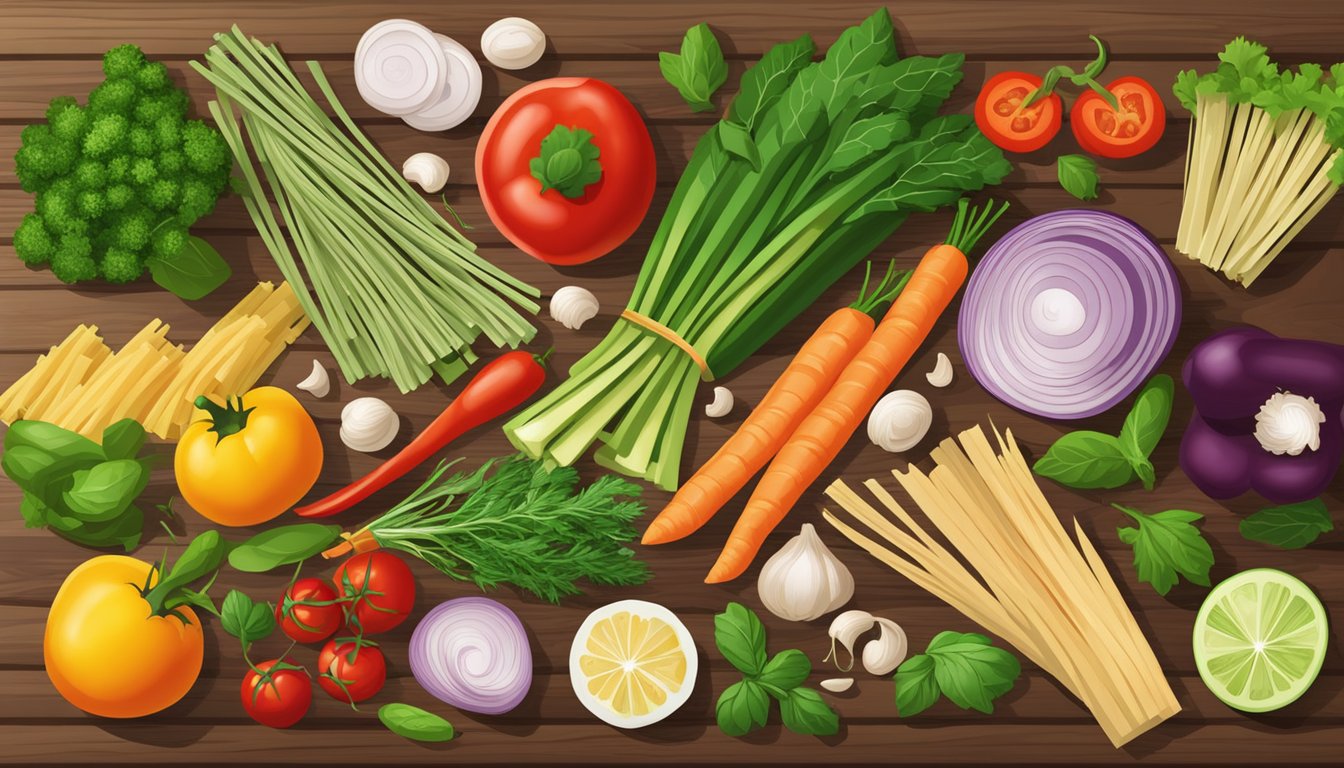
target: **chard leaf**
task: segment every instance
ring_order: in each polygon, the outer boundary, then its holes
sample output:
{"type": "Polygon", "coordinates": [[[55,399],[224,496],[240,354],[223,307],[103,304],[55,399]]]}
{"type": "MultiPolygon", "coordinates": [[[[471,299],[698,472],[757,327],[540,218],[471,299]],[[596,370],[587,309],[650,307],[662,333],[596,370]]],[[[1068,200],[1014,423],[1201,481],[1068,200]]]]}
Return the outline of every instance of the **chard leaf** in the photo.
{"type": "Polygon", "coordinates": [[[872,117],[858,120],[851,124],[828,160],[826,172],[844,172],[866,158],[888,148],[893,144],[904,140],[909,137],[911,130],[910,122],[903,113],[896,112],[879,114],[872,117]]]}
{"type": "Polygon", "coordinates": [[[938,57],[912,56],[874,69],[865,78],[856,99],[861,104],[875,104],[885,110],[896,110],[911,113],[911,121],[919,125],[933,115],[963,78],[962,65],[964,61],[964,54],[946,54],[938,57]]]}
{"type": "Polygon", "coordinates": [[[732,121],[722,121],[717,124],[717,135],[720,142],[725,151],[747,162],[753,170],[759,172],[761,168],[761,160],[759,150],[749,131],[746,127],[732,121]]]}
{"type": "Polygon", "coordinates": [[[787,147],[808,142],[824,132],[827,119],[824,104],[813,95],[812,88],[819,78],[818,69],[814,67],[802,71],[787,91],[782,102],[777,108],[783,111],[780,116],[780,147],[787,147]]]}
{"type": "Polygon", "coordinates": [[[909,162],[895,177],[890,185],[874,194],[849,217],[851,221],[869,214],[904,210],[930,211],[955,201],[966,191],[977,190],[990,183],[996,183],[1012,169],[1001,151],[969,124],[971,117],[964,115],[950,115],[933,119],[924,127],[919,138],[898,150],[909,155],[909,162]]]}
{"type": "Polygon", "coordinates": [[[810,64],[815,51],[815,45],[811,37],[805,34],[795,40],[775,45],[753,66],[747,69],[740,79],[739,92],[729,105],[727,116],[728,120],[742,125],[754,132],[760,123],[762,116],[776,105],[798,73],[810,64]]]}
{"type": "Polygon", "coordinates": [[[891,19],[886,7],[882,7],[858,25],[845,29],[828,51],[819,68],[819,77],[814,89],[814,96],[822,102],[828,117],[834,117],[853,94],[856,83],[876,67],[895,61],[897,56],[891,19]]]}

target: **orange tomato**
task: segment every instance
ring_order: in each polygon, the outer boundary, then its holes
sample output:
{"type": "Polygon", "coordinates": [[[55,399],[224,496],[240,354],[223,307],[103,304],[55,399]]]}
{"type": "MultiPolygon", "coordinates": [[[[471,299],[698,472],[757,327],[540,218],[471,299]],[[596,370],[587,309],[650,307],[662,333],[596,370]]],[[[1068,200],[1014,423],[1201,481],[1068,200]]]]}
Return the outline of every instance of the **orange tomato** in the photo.
{"type": "Polygon", "coordinates": [[[291,507],[311,489],[321,470],[324,450],[315,424],[299,402],[286,391],[275,387],[260,387],[221,406],[199,397],[196,406],[206,412],[208,417],[190,424],[175,450],[174,467],[180,495],[193,508],[212,521],[225,526],[250,526],[269,521],[291,507]]]}

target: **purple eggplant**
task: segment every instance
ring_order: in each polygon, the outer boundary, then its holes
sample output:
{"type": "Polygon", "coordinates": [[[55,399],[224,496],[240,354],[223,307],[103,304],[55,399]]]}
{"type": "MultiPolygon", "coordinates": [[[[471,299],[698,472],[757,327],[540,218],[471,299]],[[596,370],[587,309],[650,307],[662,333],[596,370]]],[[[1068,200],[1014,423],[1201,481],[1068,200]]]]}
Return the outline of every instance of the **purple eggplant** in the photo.
{"type": "Polygon", "coordinates": [[[1180,464],[1187,475],[1207,496],[1224,500],[1252,490],[1274,503],[1286,504],[1317,498],[1331,482],[1344,454],[1344,346],[1323,342],[1280,338],[1258,328],[1242,327],[1219,332],[1197,345],[1186,361],[1181,375],[1196,407],[1181,443],[1180,464]]]}

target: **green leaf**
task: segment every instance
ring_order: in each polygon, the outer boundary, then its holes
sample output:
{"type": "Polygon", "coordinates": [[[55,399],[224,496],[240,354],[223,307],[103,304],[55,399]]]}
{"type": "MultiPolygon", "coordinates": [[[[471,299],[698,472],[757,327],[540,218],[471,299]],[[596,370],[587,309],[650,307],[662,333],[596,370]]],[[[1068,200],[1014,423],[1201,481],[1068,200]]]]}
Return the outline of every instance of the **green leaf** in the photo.
{"type": "Polygon", "coordinates": [[[1095,431],[1075,431],[1060,437],[1033,466],[1033,473],[1052,479],[1068,487],[1081,489],[1116,488],[1128,483],[1134,476],[1133,467],[1118,438],[1095,431]]]}
{"type": "Polygon", "coordinates": [[[453,726],[446,719],[418,707],[402,703],[388,703],[378,709],[378,718],[390,731],[409,740],[433,743],[449,741],[454,738],[455,732],[453,726]]]}
{"type": "Polygon", "coordinates": [[[812,669],[810,661],[802,651],[795,649],[788,649],[777,654],[765,665],[758,678],[759,682],[787,690],[799,686],[806,680],[812,669]]]}
{"type": "Polygon", "coordinates": [[[818,68],[819,76],[813,86],[813,95],[823,106],[828,117],[834,118],[853,93],[858,82],[875,68],[895,61],[897,57],[892,24],[889,13],[885,7],[881,7],[858,25],[845,29],[830,48],[818,68]]]}
{"type": "Polygon", "coordinates": [[[956,201],[965,193],[999,181],[1011,171],[1011,166],[996,147],[973,126],[970,115],[946,115],[931,120],[922,127],[918,138],[900,146],[899,151],[911,160],[895,174],[890,184],[874,194],[848,217],[850,222],[871,214],[906,211],[931,211],[956,201]]]}
{"type": "Polygon", "coordinates": [[[798,734],[823,736],[836,734],[840,728],[838,716],[816,691],[808,688],[796,687],[787,692],[786,697],[780,700],[781,719],[785,727],[798,734]]]}
{"type": "Polygon", "coordinates": [[[11,425],[6,434],[4,444],[6,451],[22,446],[28,446],[58,457],[83,458],[91,462],[107,459],[100,446],[91,440],[74,432],[43,421],[23,419],[11,425]]]}
{"type": "Polygon", "coordinates": [[[593,134],[585,129],[557,125],[540,141],[540,154],[530,160],[529,167],[530,173],[540,184],[541,193],[554,189],[566,198],[579,198],[585,193],[586,187],[597,182],[602,176],[603,170],[599,161],[600,149],[592,142],[593,134]]]}
{"type": "Polygon", "coordinates": [[[768,717],[770,700],[764,688],[754,680],[744,679],[728,687],[720,696],[715,707],[716,721],[721,731],[727,735],[735,737],[744,735],[765,725],[768,717]]]}
{"type": "Polygon", "coordinates": [[[244,593],[236,589],[230,591],[223,600],[220,610],[221,627],[229,634],[239,639],[245,648],[251,644],[269,636],[275,628],[275,619],[272,607],[266,603],[257,603],[244,593]]]}
{"type": "Polygon", "coordinates": [[[340,526],[311,523],[300,523],[271,529],[255,535],[228,552],[228,563],[236,570],[253,573],[266,572],[278,567],[300,562],[321,552],[336,541],[341,531],[340,526]]]}
{"type": "Polygon", "coordinates": [[[899,666],[895,675],[895,695],[898,714],[902,717],[909,717],[920,713],[936,703],[940,693],[934,674],[935,663],[933,658],[926,654],[918,654],[907,659],[899,666]]]}
{"type": "Polygon", "coordinates": [[[30,493],[25,493],[22,498],[20,506],[20,513],[25,523],[25,527],[33,528],[42,527],[48,524],[48,517],[51,510],[37,497],[30,493]]]}
{"type": "Polygon", "coordinates": [[[1149,515],[1132,508],[1117,504],[1110,505],[1123,512],[1138,523],[1138,528],[1119,527],[1118,532],[1121,541],[1133,547],[1135,564],[1140,580],[1149,583],[1160,595],[1166,595],[1176,583],[1179,575],[1196,584],[1209,587],[1209,573],[1214,561],[1213,550],[1193,523],[1201,519],[1203,515],[1184,510],[1169,510],[1149,515]]]}
{"type": "Polygon", "coordinates": [[[1240,533],[1246,539],[1269,544],[1286,549],[1299,549],[1312,543],[1323,533],[1333,531],[1333,523],[1329,512],[1324,502],[1319,498],[1313,500],[1263,509],[1242,520],[1239,526],[1240,533]]]}
{"type": "Polygon", "coordinates": [[[761,674],[767,662],[765,629],[755,613],[739,603],[730,602],[724,612],[715,616],[715,643],[719,650],[732,665],[745,675],[754,677],[761,674]]]}
{"type": "Polygon", "coordinates": [[[913,124],[920,125],[933,116],[963,78],[962,66],[964,62],[964,54],[947,54],[937,57],[913,56],[873,69],[863,80],[855,99],[861,105],[876,104],[885,111],[905,112],[913,124]]]}
{"type": "Polygon", "coordinates": [[[152,277],[156,284],[183,299],[196,300],[204,297],[226,282],[232,273],[229,266],[215,249],[199,237],[190,236],[179,253],[170,258],[151,257],[147,262],[152,277]]]}
{"type": "Polygon", "coordinates": [[[1011,689],[1021,672],[1020,663],[1013,655],[1004,649],[991,645],[987,637],[974,633],[960,634],[954,633],[936,645],[931,643],[926,653],[934,659],[934,676],[940,690],[951,702],[964,709],[974,709],[986,714],[992,713],[994,700],[1011,689]]]}
{"type": "Polygon", "coordinates": [[[727,152],[749,163],[754,171],[760,172],[761,167],[761,160],[758,148],[748,129],[738,123],[727,121],[721,121],[717,126],[717,133],[720,143],[727,152]]]}
{"type": "Polygon", "coordinates": [[[79,470],[74,473],[72,487],[61,496],[67,508],[84,520],[98,522],[109,520],[124,511],[139,495],[147,485],[148,475],[137,461],[129,459],[119,459],[100,463],[87,470],[79,470]]]}
{"type": "Polygon", "coordinates": [[[1119,435],[1120,446],[1131,458],[1137,460],[1149,457],[1165,432],[1170,418],[1174,396],[1174,383],[1171,377],[1165,374],[1158,374],[1150,379],[1140,392],[1126,417],[1119,435]]]}
{"type": "Polygon", "coordinates": [[[139,544],[143,531],[143,511],[137,506],[132,504],[116,517],[104,522],[88,522],[68,517],[69,524],[63,529],[57,524],[61,514],[54,510],[49,514],[48,521],[52,528],[71,541],[84,546],[97,547],[119,546],[128,552],[136,548],[139,544]]]}
{"type": "Polygon", "coordinates": [[[153,606],[162,606],[181,588],[215,571],[225,556],[227,545],[217,531],[209,530],[195,536],[167,573],[145,598],[153,606]]]}
{"type": "Polygon", "coordinates": [[[729,121],[741,124],[754,133],[762,116],[774,107],[799,72],[810,64],[816,48],[810,36],[804,34],[795,40],[775,45],[753,66],[748,68],[741,78],[739,92],[730,104],[727,115],[729,121]]]}
{"type": "Polygon", "coordinates": [[[1085,156],[1077,154],[1060,155],[1057,161],[1057,174],[1060,185],[1071,195],[1081,200],[1092,200],[1098,197],[1099,178],[1095,163],[1085,156]]]}
{"type": "Polygon", "coordinates": [[[727,67],[720,45],[707,24],[701,23],[688,29],[683,38],[679,55],[660,51],[659,58],[660,70],[665,80],[675,87],[686,102],[697,112],[714,110],[710,98],[726,81],[727,67]]]}
{"type": "Polygon", "coordinates": [[[142,425],[133,418],[125,418],[114,423],[105,428],[102,435],[102,450],[108,459],[134,459],[140,451],[145,441],[146,434],[142,425]]]}
{"type": "Polygon", "coordinates": [[[7,449],[0,457],[0,464],[8,476],[22,489],[40,499],[45,506],[63,505],[62,494],[72,485],[72,476],[75,471],[91,468],[102,462],[102,457],[90,457],[81,454],[71,455],[55,455],[30,445],[22,444],[7,449]]]}
{"type": "Polygon", "coordinates": [[[869,157],[888,148],[893,144],[905,140],[910,136],[911,128],[909,120],[902,112],[883,113],[851,123],[842,140],[836,146],[827,162],[827,172],[843,172],[869,157]]]}

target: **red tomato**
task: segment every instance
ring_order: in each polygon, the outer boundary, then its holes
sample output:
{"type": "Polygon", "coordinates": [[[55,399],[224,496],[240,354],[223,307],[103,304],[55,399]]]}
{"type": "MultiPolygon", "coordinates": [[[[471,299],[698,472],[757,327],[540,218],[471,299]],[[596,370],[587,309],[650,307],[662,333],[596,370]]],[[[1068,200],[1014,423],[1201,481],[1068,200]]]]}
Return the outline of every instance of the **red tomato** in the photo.
{"type": "Polygon", "coordinates": [[[1053,93],[1036,101],[1025,109],[1021,107],[1028,95],[1042,84],[1042,79],[1028,72],[1002,72],[990,79],[982,88],[977,99],[974,116],[978,127],[995,145],[1007,151],[1023,153],[1037,150],[1046,145],[1059,131],[1062,123],[1062,102],[1058,95],[1053,93]]]}
{"type": "Polygon", "coordinates": [[[338,568],[333,577],[338,594],[352,600],[345,605],[346,624],[352,634],[376,634],[389,630],[403,622],[413,607],[415,596],[415,583],[409,567],[398,557],[382,550],[352,556],[338,568]]]}
{"type": "Polygon", "coordinates": [[[656,161],[650,136],[637,110],[617,89],[600,79],[567,77],[537,81],[515,92],[495,111],[478,142],[475,167],[479,191],[492,222],[515,246],[547,263],[566,265],[582,263],[601,257],[623,243],[638,228],[651,202],[656,179],[656,161]]]}
{"type": "Polygon", "coordinates": [[[378,648],[366,642],[358,643],[352,638],[334,638],[321,649],[318,660],[318,684],[332,697],[343,702],[352,703],[363,701],[375,695],[384,685],[386,678],[385,658],[378,648]]]}
{"type": "MultiPolygon", "coordinates": [[[[310,679],[305,672],[297,669],[279,669],[264,677],[250,668],[244,677],[241,688],[241,702],[248,715],[258,723],[275,728],[287,728],[298,722],[307,712],[312,702],[312,688],[310,679]]],[[[280,660],[270,660],[255,665],[263,673],[268,673],[280,660]]]]}
{"type": "Polygon", "coordinates": [[[1070,117],[1073,132],[1080,146],[1089,153],[1108,158],[1126,158],[1135,156],[1152,148],[1163,134],[1165,127],[1165,110],[1162,100],[1151,84],[1139,77],[1128,76],[1112,81],[1106,88],[1118,99],[1119,111],[1113,109],[1101,95],[1091,90],[1084,91],[1075,102],[1070,117]]]}
{"type": "Polygon", "coordinates": [[[298,580],[288,589],[275,610],[277,622],[285,634],[296,642],[309,643],[322,641],[334,634],[342,625],[344,620],[343,611],[336,592],[329,583],[320,579],[310,577],[298,580]]]}

